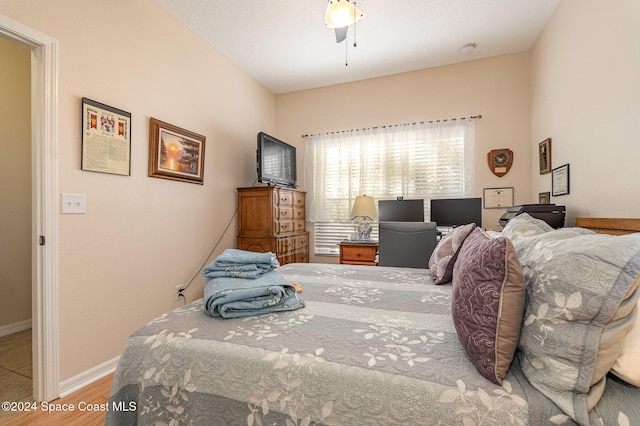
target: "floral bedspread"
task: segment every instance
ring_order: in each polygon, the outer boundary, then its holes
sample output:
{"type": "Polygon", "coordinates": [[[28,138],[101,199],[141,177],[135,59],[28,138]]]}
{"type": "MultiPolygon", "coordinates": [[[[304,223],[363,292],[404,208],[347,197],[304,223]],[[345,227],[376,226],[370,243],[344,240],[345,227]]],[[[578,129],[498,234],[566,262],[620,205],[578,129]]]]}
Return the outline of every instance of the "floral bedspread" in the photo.
{"type": "MultiPolygon", "coordinates": [[[[434,286],[428,270],[382,267],[312,264],[289,264],[277,269],[283,276],[300,284],[307,307],[298,310],[238,319],[212,318],[205,313],[202,299],[154,319],[130,336],[115,373],[106,424],[181,425],[533,425],[574,424],[565,414],[527,382],[515,361],[502,386],[494,385],[479,374],[466,356],[456,336],[450,313],[451,285],[434,286]]],[[[605,394],[595,410],[607,425],[640,424],[640,390],[609,379],[605,394]]]]}

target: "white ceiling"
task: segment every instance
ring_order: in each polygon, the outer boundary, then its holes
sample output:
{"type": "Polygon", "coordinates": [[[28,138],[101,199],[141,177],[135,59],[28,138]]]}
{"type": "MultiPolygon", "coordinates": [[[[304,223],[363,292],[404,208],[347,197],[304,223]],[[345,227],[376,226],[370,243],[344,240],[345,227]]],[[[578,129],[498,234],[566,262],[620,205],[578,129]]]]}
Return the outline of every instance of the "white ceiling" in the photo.
{"type": "Polygon", "coordinates": [[[347,43],[336,44],[334,31],[325,27],[324,18],[327,0],[153,0],[185,24],[270,90],[276,94],[360,80],[494,56],[528,51],[533,45],[561,0],[358,0],[357,5],[366,14],[365,18],[356,24],[357,47],[353,47],[353,27],[349,28],[347,43]],[[478,44],[471,55],[461,55],[460,48],[469,43],[478,44]],[[348,55],[348,67],[344,62],[348,55]]]}

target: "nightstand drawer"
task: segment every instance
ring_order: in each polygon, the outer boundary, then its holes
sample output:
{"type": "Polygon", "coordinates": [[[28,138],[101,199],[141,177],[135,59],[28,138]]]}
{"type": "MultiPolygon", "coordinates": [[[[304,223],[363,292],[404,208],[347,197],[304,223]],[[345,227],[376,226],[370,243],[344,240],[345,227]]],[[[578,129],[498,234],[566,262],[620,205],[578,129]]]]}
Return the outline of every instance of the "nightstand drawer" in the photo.
{"type": "Polygon", "coordinates": [[[376,261],[375,261],[378,249],[378,244],[374,243],[347,243],[340,243],[340,263],[347,264],[376,265],[376,261]]]}

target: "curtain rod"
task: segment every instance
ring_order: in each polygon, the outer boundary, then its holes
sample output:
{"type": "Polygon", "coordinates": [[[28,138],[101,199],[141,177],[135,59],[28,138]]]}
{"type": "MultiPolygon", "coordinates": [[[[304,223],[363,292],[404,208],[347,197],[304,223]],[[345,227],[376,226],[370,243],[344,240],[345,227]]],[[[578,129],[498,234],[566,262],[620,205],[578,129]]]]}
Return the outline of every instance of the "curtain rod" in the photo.
{"type": "Polygon", "coordinates": [[[441,119],[424,121],[409,123],[375,126],[348,130],[344,130],[328,132],[309,134],[305,134],[301,135],[302,138],[333,134],[342,133],[347,133],[357,131],[363,131],[381,128],[387,128],[403,126],[419,124],[432,123],[445,122],[449,121],[462,120],[469,118],[470,119],[481,119],[483,115],[474,115],[476,116],[462,117],[459,118],[441,119]]]}

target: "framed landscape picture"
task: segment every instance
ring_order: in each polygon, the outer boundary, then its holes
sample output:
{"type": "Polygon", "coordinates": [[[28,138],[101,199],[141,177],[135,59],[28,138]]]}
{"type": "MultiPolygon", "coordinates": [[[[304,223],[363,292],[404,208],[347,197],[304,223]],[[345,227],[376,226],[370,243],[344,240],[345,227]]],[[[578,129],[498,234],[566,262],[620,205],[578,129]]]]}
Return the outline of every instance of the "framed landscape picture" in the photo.
{"type": "Polygon", "coordinates": [[[205,136],[189,131],[156,119],[150,118],[149,176],[198,184],[203,184],[204,172],[205,136]]]}

